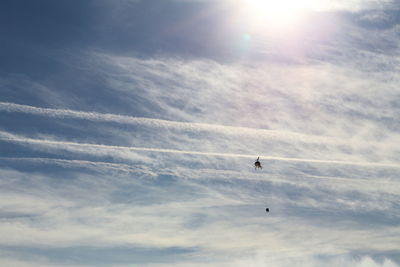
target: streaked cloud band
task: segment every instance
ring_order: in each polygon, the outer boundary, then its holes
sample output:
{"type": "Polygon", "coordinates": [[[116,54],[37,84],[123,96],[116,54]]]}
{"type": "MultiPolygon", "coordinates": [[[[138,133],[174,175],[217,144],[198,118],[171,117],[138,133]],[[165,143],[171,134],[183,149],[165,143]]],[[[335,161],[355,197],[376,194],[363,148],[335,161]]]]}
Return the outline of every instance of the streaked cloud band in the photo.
{"type": "Polygon", "coordinates": [[[123,146],[117,146],[98,144],[77,143],[75,142],[60,141],[26,138],[22,138],[6,132],[0,132],[0,140],[10,142],[33,144],[58,147],[66,149],[83,148],[91,148],[104,150],[125,151],[153,152],[162,153],[185,154],[205,156],[225,157],[242,158],[250,158],[254,159],[256,156],[260,156],[265,160],[290,161],[298,162],[321,163],[333,164],[350,165],[375,166],[376,167],[389,167],[400,168],[400,165],[395,163],[387,163],[346,161],[326,160],[279,157],[264,155],[252,155],[248,154],[226,153],[210,152],[194,151],[189,151],[172,149],[154,148],[123,146]]]}

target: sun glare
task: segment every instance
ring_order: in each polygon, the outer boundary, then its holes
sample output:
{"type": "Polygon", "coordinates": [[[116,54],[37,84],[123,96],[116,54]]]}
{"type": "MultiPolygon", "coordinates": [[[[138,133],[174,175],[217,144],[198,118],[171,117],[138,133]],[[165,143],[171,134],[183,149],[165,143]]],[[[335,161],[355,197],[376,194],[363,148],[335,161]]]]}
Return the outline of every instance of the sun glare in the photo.
{"type": "Polygon", "coordinates": [[[253,23],[262,24],[289,24],[293,23],[306,13],[306,11],[319,9],[317,0],[241,0],[241,6],[242,10],[246,15],[253,23]]]}

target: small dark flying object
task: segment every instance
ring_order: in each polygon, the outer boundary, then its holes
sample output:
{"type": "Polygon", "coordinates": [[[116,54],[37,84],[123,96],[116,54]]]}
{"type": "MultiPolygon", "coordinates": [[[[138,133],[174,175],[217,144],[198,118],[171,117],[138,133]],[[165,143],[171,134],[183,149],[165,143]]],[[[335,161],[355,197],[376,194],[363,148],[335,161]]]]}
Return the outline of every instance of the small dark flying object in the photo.
{"type": "Polygon", "coordinates": [[[266,208],[266,212],[268,213],[269,212],[269,208],[266,208]]]}
{"type": "Polygon", "coordinates": [[[259,160],[259,156],[254,164],[255,165],[255,169],[259,168],[262,169],[262,166],[259,160]]]}

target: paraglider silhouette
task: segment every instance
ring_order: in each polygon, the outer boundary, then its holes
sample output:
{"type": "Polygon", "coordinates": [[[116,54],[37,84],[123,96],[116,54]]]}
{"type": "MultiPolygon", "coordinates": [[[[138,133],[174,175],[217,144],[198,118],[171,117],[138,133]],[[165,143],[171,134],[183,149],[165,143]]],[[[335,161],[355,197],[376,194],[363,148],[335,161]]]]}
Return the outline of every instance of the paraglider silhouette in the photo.
{"type": "Polygon", "coordinates": [[[255,169],[259,168],[262,169],[262,166],[259,160],[259,156],[254,164],[255,165],[255,169]]]}

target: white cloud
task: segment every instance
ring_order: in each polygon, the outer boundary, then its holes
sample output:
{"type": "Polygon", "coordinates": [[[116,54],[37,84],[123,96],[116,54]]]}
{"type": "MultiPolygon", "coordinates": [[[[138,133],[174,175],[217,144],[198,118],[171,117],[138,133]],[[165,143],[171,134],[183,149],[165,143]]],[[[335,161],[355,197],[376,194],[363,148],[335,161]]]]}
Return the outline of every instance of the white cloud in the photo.
{"type": "Polygon", "coordinates": [[[329,257],[325,257],[325,259],[311,256],[306,257],[296,256],[284,258],[278,258],[271,253],[259,252],[254,258],[250,259],[244,259],[237,262],[235,266],[252,266],[257,267],[266,266],[287,267],[295,265],[301,267],[312,267],[323,266],[332,267],[337,266],[350,267],[354,266],[361,267],[394,267],[400,266],[389,259],[385,259],[381,262],[378,262],[367,256],[361,257],[353,257],[345,255],[333,255],[329,257]]]}
{"type": "MultiPolygon", "coordinates": [[[[157,148],[135,147],[119,146],[115,146],[96,144],[78,143],[74,142],[38,139],[20,137],[10,133],[0,131],[0,135],[4,136],[0,140],[26,144],[41,147],[48,147],[63,150],[87,154],[102,155],[110,154],[116,156],[128,159],[132,159],[134,154],[130,153],[135,151],[144,152],[154,152],[165,153],[182,154],[221,157],[248,158],[254,159],[255,155],[244,154],[224,153],[213,152],[191,151],[169,149],[157,148]]],[[[315,159],[299,158],[277,157],[266,155],[261,155],[262,158],[266,160],[289,161],[311,163],[323,163],[345,165],[360,165],[382,167],[387,167],[400,168],[399,164],[390,162],[386,163],[355,161],[340,161],[315,159]]]]}

